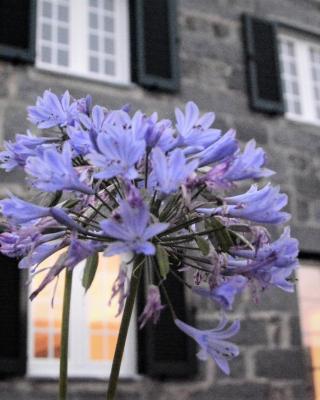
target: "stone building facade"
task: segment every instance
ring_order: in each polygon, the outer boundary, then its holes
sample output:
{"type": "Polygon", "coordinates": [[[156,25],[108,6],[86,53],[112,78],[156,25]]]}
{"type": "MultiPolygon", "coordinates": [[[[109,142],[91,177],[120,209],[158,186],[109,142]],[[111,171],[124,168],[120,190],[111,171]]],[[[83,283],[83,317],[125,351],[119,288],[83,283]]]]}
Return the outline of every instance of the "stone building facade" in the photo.
{"type": "MultiPolygon", "coordinates": [[[[319,125],[287,118],[284,114],[273,114],[254,111],[249,105],[241,16],[244,13],[280,24],[288,35],[304,36],[304,40],[320,41],[320,2],[316,0],[180,0],[177,5],[180,73],[179,90],[172,93],[158,90],[148,90],[135,83],[120,85],[97,82],[93,80],[40,70],[31,65],[4,60],[0,61],[0,131],[3,139],[7,139],[29,127],[26,118],[26,106],[35,102],[36,97],[48,88],[59,94],[68,89],[75,98],[91,93],[95,102],[115,109],[126,103],[131,103],[133,108],[143,110],[148,114],[157,109],[161,117],[172,117],[174,107],[181,107],[189,100],[195,101],[203,112],[213,110],[216,114],[215,126],[224,130],[234,126],[241,141],[246,141],[254,137],[259,145],[263,146],[269,155],[269,167],[277,171],[274,181],[280,183],[283,191],[289,194],[289,210],[292,214],[292,232],[301,242],[301,259],[316,262],[320,255],[319,239],[320,229],[320,140],[319,125]]],[[[142,375],[138,379],[123,381],[120,385],[119,399],[198,400],[283,400],[306,400],[315,398],[309,353],[303,346],[300,330],[300,317],[298,303],[299,293],[287,294],[277,289],[263,295],[260,304],[253,304],[248,293],[231,316],[242,320],[242,328],[236,340],[241,347],[241,356],[234,361],[230,377],[223,376],[211,362],[199,365],[197,375],[187,380],[157,380],[142,375]]],[[[56,386],[54,382],[21,377],[7,378],[0,380],[0,400],[55,399],[56,386]]],[[[105,383],[97,381],[74,381],[71,385],[70,399],[104,399],[105,383]]],[[[205,302],[198,302],[195,306],[197,327],[208,327],[215,318],[211,305],[205,302]]],[[[21,177],[16,174],[1,174],[1,191],[8,187],[17,194],[22,192],[21,177]]]]}

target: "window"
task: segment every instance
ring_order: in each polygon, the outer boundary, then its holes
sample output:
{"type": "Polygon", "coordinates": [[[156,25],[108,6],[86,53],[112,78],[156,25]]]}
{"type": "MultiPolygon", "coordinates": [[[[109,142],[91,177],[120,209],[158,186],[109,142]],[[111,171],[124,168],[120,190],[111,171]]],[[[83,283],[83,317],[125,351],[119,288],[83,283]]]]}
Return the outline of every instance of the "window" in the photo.
{"type": "MultiPolygon", "coordinates": [[[[69,352],[69,372],[72,377],[85,377],[106,378],[110,371],[121,319],[121,317],[114,317],[117,313],[117,299],[115,299],[109,307],[108,302],[110,298],[112,285],[118,273],[120,257],[107,258],[101,257],[96,276],[92,285],[86,294],[81,284],[83,269],[83,264],[74,269],[71,306],[69,352]]],[[[48,285],[30,305],[28,337],[28,372],[29,376],[57,377],[59,373],[60,339],[64,277],[62,273],[55,290],[53,285],[48,285]],[[55,291],[54,306],[52,307],[52,298],[55,291]]],[[[136,371],[135,324],[134,317],[129,330],[128,340],[120,373],[122,377],[132,377],[136,371]]],[[[37,287],[43,278],[43,274],[39,273],[33,280],[31,290],[37,287]]],[[[57,256],[55,255],[40,265],[39,269],[52,265],[57,256]]]]}
{"type": "Polygon", "coordinates": [[[303,342],[304,346],[309,349],[311,363],[314,388],[314,400],[320,400],[320,294],[319,290],[320,282],[320,264],[315,262],[304,262],[298,270],[298,280],[299,304],[303,342]]]}
{"type": "Polygon", "coordinates": [[[281,34],[279,39],[280,45],[279,47],[280,55],[281,75],[286,114],[290,119],[317,124],[320,124],[320,46],[314,42],[281,34]]]}
{"type": "Polygon", "coordinates": [[[125,84],[129,82],[129,33],[128,0],[39,0],[37,8],[36,51],[36,64],[38,68],[112,82],[125,84]]]}

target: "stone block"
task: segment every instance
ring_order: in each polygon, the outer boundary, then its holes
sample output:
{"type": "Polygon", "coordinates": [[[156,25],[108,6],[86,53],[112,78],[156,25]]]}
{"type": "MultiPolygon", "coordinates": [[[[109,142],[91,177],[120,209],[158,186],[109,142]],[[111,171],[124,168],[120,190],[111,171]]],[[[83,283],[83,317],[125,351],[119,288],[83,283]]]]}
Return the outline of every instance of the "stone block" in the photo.
{"type": "Polygon", "coordinates": [[[292,236],[298,238],[300,246],[300,251],[305,252],[310,252],[316,254],[320,254],[320,245],[319,241],[320,233],[320,227],[316,228],[294,224],[291,227],[292,236]]]}
{"type": "Polygon", "coordinates": [[[303,379],[305,373],[302,350],[298,349],[297,350],[287,349],[276,349],[272,350],[262,350],[257,352],[255,358],[256,356],[256,376],[273,379],[293,379],[291,380],[299,379],[303,379]]]}
{"type": "Polygon", "coordinates": [[[261,311],[272,311],[281,312],[283,311],[290,312],[293,314],[298,314],[298,309],[297,302],[296,293],[288,293],[281,290],[277,288],[271,288],[261,294],[260,299],[258,304],[248,303],[246,309],[254,312],[261,311]]]}
{"type": "Polygon", "coordinates": [[[207,391],[203,391],[197,392],[190,396],[187,400],[254,400],[269,400],[269,385],[264,383],[247,382],[240,384],[231,383],[225,384],[215,384],[212,388],[207,391]]]}
{"type": "Polygon", "coordinates": [[[241,328],[238,334],[234,337],[233,341],[237,344],[247,346],[260,345],[267,344],[268,339],[267,338],[267,321],[263,320],[246,319],[241,321],[241,328]]]}
{"type": "Polygon", "coordinates": [[[3,126],[3,138],[6,140],[13,139],[16,133],[25,133],[28,127],[29,127],[29,123],[27,119],[27,115],[26,106],[13,104],[9,104],[5,110],[5,116],[3,126]]]}
{"type": "Polygon", "coordinates": [[[305,223],[310,217],[310,204],[309,202],[305,200],[297,199],[296,202],[296,211],[295,216],[297,219],[297,220],[305,223]]]}
{"type": "Polygon", "coordinates": [[[243,119],[236,114],[235,123],[235,127],[237,131],[238,138],[243,141],[248,141],[253,138],[255,139],[258,145],[265,145],[268,141],[268,135],[266,127],[260,121],[252,119],[243,119]]]}
{"type": "Polygon", "coordinates": [[[300,346],[302,345],[301,328],[300,324],[300,320],[299,316],[292,316],[290,320],[290,341],[293,346],[300,346]]]}
{"type": "Polygon", "coordinates": [[[241,379],[245,378],[246,374],[246,369],[245,360],[243,354],[240,354],[240,355],[232,360],[229,365],[230,365],[230,374],[229,376],[224,374],[217,366],[216,371],[216,376],[217,380],[223,380],[231,378],[232,379],[241,379]]]}

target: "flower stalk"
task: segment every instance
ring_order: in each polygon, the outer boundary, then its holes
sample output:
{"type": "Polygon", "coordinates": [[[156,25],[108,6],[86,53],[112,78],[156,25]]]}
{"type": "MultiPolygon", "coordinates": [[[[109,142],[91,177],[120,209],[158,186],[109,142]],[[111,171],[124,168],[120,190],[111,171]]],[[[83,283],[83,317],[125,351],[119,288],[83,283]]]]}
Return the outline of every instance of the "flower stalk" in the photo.
{"type": "Polygon", "coordinates": [[[72,275],[73,271],[66,269],[65,280],[64,292],[63,305],[62,320],[61,337],[61,347],[60,362],[59,385],[59,400],[67,400],[67,391],[68,369],[68,347],[69,331],[70,309],[72,286],[72,275]]]}
{"type": "Polygon", "coordinates": [[[143,262],[136,261],[133,265],[130,283],[129,294],[126,301],[123,314],[121,323],[117,342],[114,356],[112,366],[107,393],[107,400],[113,400],[116,393],[116,390],[119,377],[120,368],[130,322],[138,289],[141,278],[143,262]]]}

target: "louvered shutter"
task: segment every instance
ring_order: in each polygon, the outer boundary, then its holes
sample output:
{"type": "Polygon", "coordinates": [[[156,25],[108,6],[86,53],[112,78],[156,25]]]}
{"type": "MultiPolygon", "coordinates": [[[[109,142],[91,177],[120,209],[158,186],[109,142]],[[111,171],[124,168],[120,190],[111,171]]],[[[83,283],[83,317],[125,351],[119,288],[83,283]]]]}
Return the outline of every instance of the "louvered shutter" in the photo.
{"type": "Polygon", "coordinates": [[[21,271],[17,267],[18,262],[16,259],[8,258],[0,253],[0,268],[1,272],[0,287],[0,316],[1,320],[0,327],[0,376],[17,375],[24,375],[26,368],[26,310],[27,300],[25,280],[21,271]]]}
{"type": "Polygon", "coordinates": [[[250,100],[250,105],[253,110],[273,114],[280,114],[284,113],[284,106],[281,83],[279,60],[276,32],[276,24],[272,22],[257,18],[247,15],[243,15],[243,26],[245,53],[247,68],[247,76],[248,92],[250,100]]]}
{"type": "Polygon", "coordinates": [[[12,60],[18,61],[33,62],[35,55],[35,26],[36,0],[0,0],[0,13],[1,17],[0,32],[0,57],[12,60]]]}
{"type": "Polygon", "coordinates": [[[131,31],[132,79],[140,85],[150,89],[157,89],[169,91],[174,91],[178,90],[179,84],[179,66],[177,31],[177,9],[176,0],[132,0],[130,3],[131,31]]]}
{"type": "MultiPolygon", "coordinates": [[[[145,374],[151,377],[161,379],[189,378],[195,375],[197,371],[196,350],[195,342],[179,330],[173,322],[172,317],[168,308],[162,311],[159,322],[154,326],[152,322],[148,322],[144,328],[138,332],[139,373],[145,374]]],[[[166,287],[178,317],[185,322],[192,324],[193,322],[192,313],[186,306],[184,286],[171,275],[168,275],[166,282],[166,287]]],[[[139,299],[138,309],[139,315],[144,308],[144,297],[142,294],[139,299]]]]}

